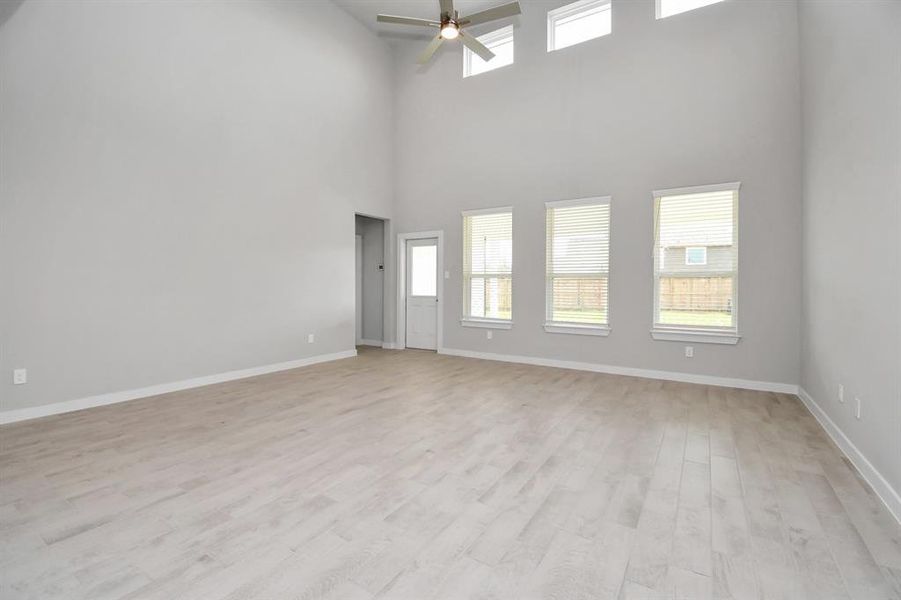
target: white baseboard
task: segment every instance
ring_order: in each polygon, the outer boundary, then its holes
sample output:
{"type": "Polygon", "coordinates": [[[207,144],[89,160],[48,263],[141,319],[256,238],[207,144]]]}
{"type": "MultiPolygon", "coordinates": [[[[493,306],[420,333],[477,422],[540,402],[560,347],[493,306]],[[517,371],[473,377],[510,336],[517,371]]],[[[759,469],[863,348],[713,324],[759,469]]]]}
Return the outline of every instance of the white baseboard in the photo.
{"type": "Polygon", "coordinates": [[[136,389],[109,393],[22,409],[0,411],[0,425],[47,416],[59,414],[128,401],[178,391],[246,378],[356,356],[358,352],[354,349],[335,353],[315,356],[297,360],[232,371],[175,382],[155,385],[136,389]]]}
{"type": "Polygon", "coordinates": [[[664,371],[581,362],[516,355],[508,355],[448,348],[440,348],[437,353],[442,354],[489,360],[544,366],[603,373],[717,386],[791,394],[798,394],[798,386],[793,384],[759,381],[668,371],[664,371]]]}
{"type": "Polygon", "coordinates": [[[404,346],[396,342],[385,342],[380,345],[384,349],[400,350],[405,348],[404,346]]]}
{"type": "Polygon", "coordinates": [[[357,340],[356,345],[372,346],[377,347],[383,347],[383,342],[379,340],[362,339],[358,341],[357,340]]]}
{"type": "Polygon", "coordinates": [[[901,524],[901,496],[882,475],[809,394],[803,388],[799,388],[798,396],[834,442],[854,466],[882,501],[897,521],[901,524]]]}

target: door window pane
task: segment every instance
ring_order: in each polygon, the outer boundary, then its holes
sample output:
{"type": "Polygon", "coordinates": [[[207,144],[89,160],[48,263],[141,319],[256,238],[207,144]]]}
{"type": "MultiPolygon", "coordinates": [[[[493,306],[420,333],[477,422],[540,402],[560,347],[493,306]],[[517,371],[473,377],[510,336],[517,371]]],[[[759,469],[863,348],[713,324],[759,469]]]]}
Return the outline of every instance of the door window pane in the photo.
{"type": "Polygon", "coordinates": [[[425,246],[418,246],[411,246],[411,295],[416,296],[437,296],[437,246],[433,245],[425,246]]]}

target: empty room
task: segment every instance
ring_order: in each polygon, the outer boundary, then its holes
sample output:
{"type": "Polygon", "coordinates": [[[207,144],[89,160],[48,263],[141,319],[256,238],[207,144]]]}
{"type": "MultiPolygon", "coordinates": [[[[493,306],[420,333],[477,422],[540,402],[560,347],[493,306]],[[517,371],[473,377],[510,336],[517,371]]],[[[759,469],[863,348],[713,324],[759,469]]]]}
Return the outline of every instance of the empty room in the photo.
{"type": "Polygon", "coordinates": [[[0,0],[0,599],[18,600],[901,600],[901,0],[0,0]]]}

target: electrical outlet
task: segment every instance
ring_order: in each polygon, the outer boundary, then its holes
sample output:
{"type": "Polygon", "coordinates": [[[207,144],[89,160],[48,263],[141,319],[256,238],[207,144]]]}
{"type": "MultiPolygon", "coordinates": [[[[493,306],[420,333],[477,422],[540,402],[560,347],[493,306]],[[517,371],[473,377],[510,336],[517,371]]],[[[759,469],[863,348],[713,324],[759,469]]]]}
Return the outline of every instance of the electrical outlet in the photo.
{"type": "Polygon", "coordinates": [[[23,368],[13,370],[13,384],[16,385],[27,384],[27,370],[23,368]]]}
{"type": "Polygon", "coordinates": [[[855,397],[856,409],[856,413],[855,415],[858,420],[862,419],[861,418],[861,401],[859,397],[855,397]]]}
{"type": "Polygon", "coordinates": [[[693,346],[685,346],[684,350],[685,356],[685,357],[692,358],[693,356],[693,346]]]}
{"type": "Polygon", "coordinates": [[[315,341],[315,335],[311,333],[309,334],[308,335],[308,343],[314,343],[315,341]]]}
{"type": "Polygon", "coordinates": [[[489,331],[486,331],[486,336],[489,340],[493,338],[493,333],[491,330],[487,330],[489,331]]]}
{"type": "Polygon", "coordinates": [[[844,387],[841,383],[838,386],[838,398],[841,403],[844,403],[844,387]]]}
{"type": "Polygon", "coordinates": [[[445,270],[444,273],[444,278],[447,279],[445,280],[450,279],[450,272],[449,270],[445,270]]]}

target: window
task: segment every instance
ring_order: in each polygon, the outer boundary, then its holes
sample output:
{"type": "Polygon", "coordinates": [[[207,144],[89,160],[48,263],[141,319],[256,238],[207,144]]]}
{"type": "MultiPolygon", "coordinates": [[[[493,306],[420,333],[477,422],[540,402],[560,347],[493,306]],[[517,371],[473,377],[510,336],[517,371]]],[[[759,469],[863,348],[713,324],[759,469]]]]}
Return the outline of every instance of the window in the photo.
{"type": "Polygon", "coordinates": [[[461,321],[463,325],[489,327],[510,328],[512,320],[512,208],[507,207],[494,209],[463,212],[463,226],[464,316],[461,321]]]}
{"type": "Polygon", "coordinates": [[[464,63],[463,76],[467,77],[479,74],[512,64],[514,60],[514,37],[512,25],[477,37],[478,40],[494,53],[495,57],[489,61],[485,61],[466,47],[464,47],[463,57],[464,63]]]}
{"type": "Polygon", "coordinates": [[[608,322],[610,199],[606,197],[547,203],[546,296],[546,332],[606,335],[608,322]]]}
{"type": "Polygon", "coordinates": [[[737,214],[739,184],[735,183],[654,192],[655,204],[655,274],[654,339],[689,340],[734,344],[738,342],[736,313],[737,287],[737,214]]]}
{"type": "Polygon", "coordinates": [[[611,30],[611,0],[581,0],[548,12],[548,52],[561,49],[609,34],[611,30]]]}
{"type": "Polygon", "coordinates": [[[657,0],[656,5],[657,19],[664,18],[713,4],[723,1],[724,0],[657,0]]]}
{"type": "Polygon", "coordinates": [[[433,242],[429,242],[427,246],[410,242],[411,273],[410,278],[410,296],[425,296],[429,297],[437,295],[437,245],[433,242]]]}
{"type": "Polygon", "coordinates": [[[707,248],[704,246],[700,247],[687,247],[685,250],[685,260],[684,264],[688,266],[699,266],[706,265],[707,261],[707,248]]]}

